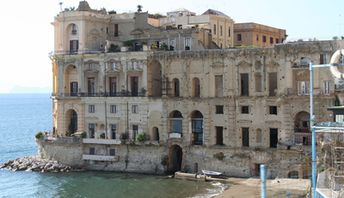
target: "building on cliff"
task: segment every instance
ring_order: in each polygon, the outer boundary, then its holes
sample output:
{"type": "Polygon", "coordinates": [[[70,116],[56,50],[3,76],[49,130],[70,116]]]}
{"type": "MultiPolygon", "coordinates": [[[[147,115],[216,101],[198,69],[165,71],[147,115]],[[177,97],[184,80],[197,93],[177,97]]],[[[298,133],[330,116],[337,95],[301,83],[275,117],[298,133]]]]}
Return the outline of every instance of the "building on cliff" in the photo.
{"type": "MultiPolygon", "coordinates": [[[[64,10],[57,15],[53,24],[55,29],[55,49],[51,56],[53,71],[53,122],[55,141],[39,141],[39,151],[44,158],[52,158],[70,165],[79,165],[90,169],[150,173],[159,173],[179,171],[196,172],[204,169],[220,171],[227,175],[243,177],[257,176],[259,172],[259,165],[263,163],[268,165],[269,177],[291,177],[306,178],[310,176],[310,152],[311,134],[309,128],[309,79],[308,62],[321,63],[327,62],[334,51],[344,46],[344,41],[321,41],[280,44],[265,48],[211,49],[211,34],[206,30],[198,28],[169,30],[153,27],[147,23],[148,13],[137,12],[119,14],[102,10],[91,10],[86,1],[82,1],[76,11],[64,10]]],[[[335,102],[335,91],[334,81],[329,71],[315,71],[316,112],[318,120],[329,120],[331,115],[326,109],[335,102]]]]}

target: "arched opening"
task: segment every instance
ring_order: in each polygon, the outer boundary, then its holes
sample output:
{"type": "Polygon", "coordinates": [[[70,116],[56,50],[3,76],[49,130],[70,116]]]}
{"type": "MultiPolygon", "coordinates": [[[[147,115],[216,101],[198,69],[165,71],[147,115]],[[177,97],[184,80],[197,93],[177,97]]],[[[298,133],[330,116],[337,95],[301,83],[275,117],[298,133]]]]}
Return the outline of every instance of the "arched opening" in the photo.
{"type": "Polygon", "coordinates": [[[169,160],[167,172],[170,174],[174,173],[181,170],[182,162],[182,158],[183,154],[182,149],[179,145],[172,145],[169,150],[169,160]]]}
{"type": "Polygon", "coordinates": [[[176,111],[172,111],[169,116],[170,124],[170,133],[173,133],[180,134],[180,138],[181,137],[182,131],[182,123],[183,117],[180,111],[174,110],[176,111]]]}
{"type": "Polygon", "coordinates": [[[202,145],[203,143],[203,116],[201,112],[196,110],[197,111],[193,111],[191,115],[191,120],[192,136],[193,136],[192,140],[192,144],[195,145],[202,145]]]}
{"type": "Polygon", "coordinates": [[[290,171],[288,174],[288,178],[297,179],[299,178],[299,174],[298,171],[290,171]]]}
{"type": "Polygon", "coordinates": [[[159,61],[153,60],[155,61],[150,62],[150,63],[148,66],[147,76],[148,80],[147,84],[148,88],[148,95],[152,97],[161,97],[162,95],[162,76],[161,65],[159,61]]]}
{"type": "Polygon", "coordinates": [[[75,65],[68,65],[65,70],[64,79],[64,84],[65,82],[64,89],[64,94],[68,96],[77,96],[78,94],[78,84],[77,69],[75,65]]]}
{"type": "Polygon", "coordinates": [[[153,127],[152,132],[152,141],[159,141],[160,140],[159,133],[159,129],[157,127],[153,127]]]}
{"type": "Polygon", "coordinates": [[[67,32],[67,40],[69,43],[69,52],[72,54],[77,53],[79,48],[79,43],[78,26],[76,24],[72,23],[68,25],[66,30],[67,32]]]}
{"type": "Polygon", "coordinates": [[[192,83],[192,97],[200,97],[200,80],[197,78],[193,78],[192,83]]]}
{"type": "Polygon", "coordinates": [[[67,111],[66,116],[66,136],[69,136],[73,134],[77,131],[78,127],[77,129],[77,119],[78,119],[76,111],[72,109],[71,109],[67,111]]]}
{"type": "Polygon", "coordinates": [[[175,78],[174,78],[172,82],[173,84],[173,96],[175,97],[179,97],[180,95],[180,90],[179,79],[175,78]]]}
{"type": "Polygon", "coordinates": [[[294,125],[295,139],[295,143],[297,144],[310,145],[311,143],[310,122],[309,124],[310,116],[310,115],[308,112],[302,111],[298,113],[297,113],[294,120],[294,125]]]}

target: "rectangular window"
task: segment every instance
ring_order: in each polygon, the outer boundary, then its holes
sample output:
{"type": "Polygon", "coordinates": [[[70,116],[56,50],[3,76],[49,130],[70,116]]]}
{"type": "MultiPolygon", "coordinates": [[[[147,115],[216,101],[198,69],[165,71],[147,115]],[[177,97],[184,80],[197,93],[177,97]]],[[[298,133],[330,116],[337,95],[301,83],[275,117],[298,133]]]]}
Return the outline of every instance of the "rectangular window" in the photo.
{"type": "Polygon", "coordinates": [[[276,96],[277,88],[277,72],[271,72],[273,73],[268,73],[269,83],[269,96],[276,96]]]}
{"type": "Polygon", "coordinates": [[[276,39],[276,43],[279,43],[279,39],[277,37],[276,39]]]}
{"type": "Polygon", "coordinates": [[[70,85],[70,96],[77,96],[78,94],[78,82],[71,82],[70,85]]]}
{"type": "Polygon", "coordinates": [[[243,127],[242,130],[242,146],[245,147],[249,147],[249,128],[247,127],[243,127]]]}
{"type": "Polygon", "coordinates": [[[191,50],[191,42],[192,42],[191,38],[185,38],[185,50],[191,50]]]}
{"type": "Polygon", "coordinates": [[[110,113],[114,113],[113,114],[117,113],[117,106],[115,105],[110,105],[110,113]]]}
{"type": "Polygon", "coordinates": [[[241,113],[244,114],[249,114],[249,106],[241,106],[241,113]]]}
{"type": "Polygon", "coordinates": [[[132,125],[133,139],[135,140],[138,133],[138,125],[132,125]]]}
{"type": "Polygon", "coordinates": [[[241,87],[239,88],[241,88],[240,93],[241,91],[241,96],[249,96],[249,77],[248,73],[241,73],[240,76],[241,83],[241,87]]]}
{"type": "Polygon", "coordinates": [[[110,124],[111,136],[112,139],[116,139],[116,136],[117,128],[116,124],[110,124]]]}
{"type": "Polygon", "coordinates": [[[70,40],[70,53],[73,54],[78,52],[78,49],[79,45],[77,44],[79,44],[78,40],[70,40]]]}
{"type": "Polygon", "coordinates": [[[91,113],[95,113],[95,105],[88,105],[88,112],[91,113]]]}
{"type": "Polygon", "coordinates": [[[216,131],[216,145],[223,145],[223,127],[221,126],[217,126],[215,127],[216,131]]]}
{"type": "Polygon", "coordinates": [[[216,34],[216,24],[214,24],[213,27],[213,32],[215,36],[216,34]]]}
{"type": "Polygon", "coordinates": [[[91,77],[87,78],[87,88],[88,96],[94,96],[95,94],[95,79],[94,77],[91,77]]]}
{"type": "Polygon", "coordinates": [[[229,26],[228,31],[228,37],[232,36],[231,35],[231,28],[229,26]]]}
{"type": "Polygon", "coordinates": [[[138,105],[132,105],[132,112],[133,114],[137,114],[138,112],[138,105]]]}
{"type": "Polygon", "coordinates": [[[224,35],[223,34],[223,30],[221,25],[220,27],[220,36],[224,35]]]}
{"type": "Polygon", "coordinates": [[[273,115],[277,115],[277,106],[269,106],[269,114],[273,115]]]}
{"type": "Polygon", "coordinates": [[[118,24],[114,24],[114,36],[117,37],[119,36],[118,31],[118,24]]]}
{"type": "Polygon", "coordinates": [[[95,138],[95,127],[96,127],[95,123],[89,123],[88,125],[89,137],[91,138],[95,138]]]}
{"type": "Polygon", "coordinates": [[[131,76],[130,79],[131,96],[138,96],[139,78],[138,76],[131,76]]]}
{"type": "Polygon", "coordinates": [[[276,128],[270,128],[270,148],[277,148],[278,138],[278,129],[276,128]]]}
{"type": "Polygon", "coordinates": [[[266,40],[266,36],[262,36],[262,40],[265,44],[266,40]]]}
{"type": "Polygon", "coordinates": [[[262,92],[262,77],[261,73],[257,73],[259,72],[255,73],[255,91],[258,92],[262,92]]]}
{"type": "Polygon", "coordinates": [[[297,83],[298,95],[309,95],[309,81],[298,81],[297,83]]]}
{"type": "MultiPolygon", "coordinates": [[[[117,81],[116,77],[109,77],[109,95],[112,96],[116,96],[117,88],[117,81]]],[[[113,67],[116,67],[116,65],[117,64],[113,63],[113,67]]]]}
{"type": "Polygon", "coordinates": [[[215,75],[215,96],[218,97],[222,97],[223,95],[223,75],[215,75]]]}
{"type": "Polygon", "coordinates": [[[270,37],[270,44],[273,44],[273,39],[274,41],[273,37],[270,37]]]}
{"type": "Polygon", "coordinates": [[[323,81],[324,86],[323,84],[324,88],[323,90],[324,94],[325,95],[329,95],[330,93],[330,81],[323,81]]]}
{"type": "Polygon", "coordinates": [[[110,149],[109,152],[110,157],[111,156],[115,156],[115,149],[110,149]]]}
{"type": "Polygon", "coordinates": [[[216,114],[223,114],[224,113],[224,109],[223,105],[216,105],[216,114]]]}
{"type": "Polygon", "coordinates": [[[322,64],[326,64],[327,60],[326,59],[326,54],[320,54],[320,58],[319,63],[322,64]]]}
{"type": "Polygon", "coordinates": [[[242,35],[241,34],[237,34],[237,41],[242,41],[242,35]]]}
{"type": "Polygon", "coordinates": [[[256,35],[256,41],[259,41],[259,35],[256,35]]]}
{"type": "Polygon", "coordinates": [[[89,149],[89,154],[91,155],[95,155],[95,149],[96,148],[92,147],[90,148],[89,149]]]}

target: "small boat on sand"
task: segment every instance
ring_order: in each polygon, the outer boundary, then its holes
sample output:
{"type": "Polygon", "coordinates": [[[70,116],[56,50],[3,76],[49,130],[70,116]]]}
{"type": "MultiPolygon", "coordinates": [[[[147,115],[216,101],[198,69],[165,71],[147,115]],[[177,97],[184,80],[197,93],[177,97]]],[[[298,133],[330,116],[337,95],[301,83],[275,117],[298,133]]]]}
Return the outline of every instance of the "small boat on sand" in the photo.
{"type": "Polygon", "coordinates": [[[223,174],[220,172],[206,170],[202,170],[202,173],[207,176],[219,176],[223,174]]]}

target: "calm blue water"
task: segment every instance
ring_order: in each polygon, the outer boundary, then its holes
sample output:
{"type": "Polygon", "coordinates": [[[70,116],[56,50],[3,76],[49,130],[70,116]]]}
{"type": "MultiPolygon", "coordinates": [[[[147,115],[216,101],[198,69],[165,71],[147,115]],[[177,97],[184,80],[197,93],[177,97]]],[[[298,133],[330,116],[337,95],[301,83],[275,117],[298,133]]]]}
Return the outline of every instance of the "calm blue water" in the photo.
{"type": "MultiPolygon", "coordinates": [[[[223,186],[213,185],[209,183],[185,181],[170,179],[159,176],[154,176],[100,172],[65,173],[53,174],[30,172],[14,172],[6,170],[0,170],[0,197],[64,197],[68,198],[73,197],[101,197],[132,198],[136,197],[143,198],[161,198],[203,197],[204,194],[211,194],[216,192],[223,186]]],[[[38,152],[34,139],[34,135],[39,131],[50,130],[52,125],[51,108],[51,102],[49,94],[0,94],[0,163],[23,156],[34,155],[38,152]]]]}

